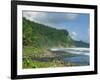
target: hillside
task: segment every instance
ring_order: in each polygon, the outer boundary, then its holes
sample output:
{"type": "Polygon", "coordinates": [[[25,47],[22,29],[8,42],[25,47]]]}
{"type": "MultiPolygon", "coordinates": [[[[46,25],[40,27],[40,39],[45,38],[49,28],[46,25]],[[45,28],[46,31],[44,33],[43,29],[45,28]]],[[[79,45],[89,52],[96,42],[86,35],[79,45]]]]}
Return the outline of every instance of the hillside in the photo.
{"type": "Polygon", "coordinates": [[[73,41],[71,37],[69,35],[68,31],[64,30],[60,30],[53,28],[51,28],[51,27],[40,24],[33,22],[30,21],[25,19],[24,17],[23,20],[23,45],[26,46],[27,45],[37,47],[69,47],[73,46],[73,41]]]}

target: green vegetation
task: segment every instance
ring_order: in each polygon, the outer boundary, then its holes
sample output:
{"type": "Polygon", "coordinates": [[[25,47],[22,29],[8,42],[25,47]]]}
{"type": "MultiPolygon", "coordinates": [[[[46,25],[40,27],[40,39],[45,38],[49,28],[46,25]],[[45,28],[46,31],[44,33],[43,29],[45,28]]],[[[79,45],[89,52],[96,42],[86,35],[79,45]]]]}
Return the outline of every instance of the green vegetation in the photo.
{"type": "Polygon", "coordinates": [[[70,36],[68,31],[66,30],[61,30],[57,29],[41,24],[33,22],[30,21],[24,18],[23,19],[23,68],[35,68],[50,67],[54,67],[58,66],[56,67],[63,66],[71,66],[76,65],[76,64],[68,62],[65,62],[61,60],[62,57],[66,57],[77,56],[73,54],[67,54],[69,53],[65,54],[64,52],[53,52],[49,51],[50,48],[57,47],[75,47],[75,42],[70,36]],[[33,59],[42,59],[45,58],[50,58],[50,60],[48,62],[35,60],[33,59]]]}
{"type": "Polygon", "coordinates": [[[24,45],[28,46],[26,45],[33,46],[38,48],[49,47],[68,47],[73,45],[73,41],[71,37],[69,35],[68,31],[64,30],[60,30],[53,28],[40,24],[33,22],[30,21],[25,19],[24,17],[23,19],[23,45],[24,45]]]}
{"type": "Polygon", "coordinates": [[[72,63],[68,62],[66,63],[60,60],[58,61],[59,60],[54,60],[50,62],[45,62],[33,61],[30,59],[25,59],[23,62],[23,68],[42,68],[46,67],[44,68],[51,67],[61,67],[68,66],[66,67],[71,66],[76,66],[77,64],[72,63]]]}

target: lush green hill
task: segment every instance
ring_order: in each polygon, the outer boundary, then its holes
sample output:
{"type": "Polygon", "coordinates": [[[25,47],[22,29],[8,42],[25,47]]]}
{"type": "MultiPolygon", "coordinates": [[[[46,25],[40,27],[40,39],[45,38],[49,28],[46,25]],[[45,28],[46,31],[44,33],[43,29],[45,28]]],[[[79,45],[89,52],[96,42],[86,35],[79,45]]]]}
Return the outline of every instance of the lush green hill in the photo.
{"type": "Polygon", "coordinates": [[[69,47],[73,46],[73,41],[71,37],[69,35],[68,31],[64,30],[60,30],[53,28],[51,28],[51,27],[40,24],[33,22],[30,21],[25,19],[24,17],[23,20],[23,45],[27,46],[26,45],[37,47],[69,47]]]}

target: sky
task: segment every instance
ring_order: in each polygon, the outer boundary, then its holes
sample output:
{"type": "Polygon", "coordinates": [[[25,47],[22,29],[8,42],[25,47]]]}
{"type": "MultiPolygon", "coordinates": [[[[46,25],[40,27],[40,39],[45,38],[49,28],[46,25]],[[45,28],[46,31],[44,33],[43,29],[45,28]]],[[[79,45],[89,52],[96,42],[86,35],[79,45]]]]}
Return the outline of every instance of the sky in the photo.
{"type": "Polygon", "coordinates": [[[61,12],[63,13],[59,12],[41,12],[27,11],[23,11],[23,17],[24,17],[29,20],[32,21],[42,24],[55,28],[60,29],[64,29],[68,31],[69,31],[70,36],[75,40],[81,41],[79,40],[89,43],[89,29],[90,31],[89,25],[90,27],[89,22],[90,22],[89,19],[89,14],[85,13],[73,13],[61,12]]]}

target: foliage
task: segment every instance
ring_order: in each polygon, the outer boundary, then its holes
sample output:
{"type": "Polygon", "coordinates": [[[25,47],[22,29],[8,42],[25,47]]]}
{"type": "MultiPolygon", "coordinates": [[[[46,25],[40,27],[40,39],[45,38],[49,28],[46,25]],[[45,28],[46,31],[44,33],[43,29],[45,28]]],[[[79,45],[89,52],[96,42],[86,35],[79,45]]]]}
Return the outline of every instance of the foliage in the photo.
{"type": "Polygon", "coordinates": [[[46,67],[44,68],[51,67],[58,67],[71,66],[77,66],[77,64],[68,62],[64,62],[60,60],[56,60],[56,59],[50,62],[45,62],[33,61],[30,59],[24,59],[23,62],[23,68],[42,68],[46,67]]]}
{"type": "Polygon", "coordinates": [[[40,24],[33,22],[30,21],[25,19],[24,17],[23,19],[23,45],[25,46],[26,45],[30,46],[30,45],[37,48],[50,47],[68,47],[73,45],[73,41],[71,37],[70,38],[69,34],[67,30],[60,30],[53,28],[51,28],[51,27],[40,24]]]}

